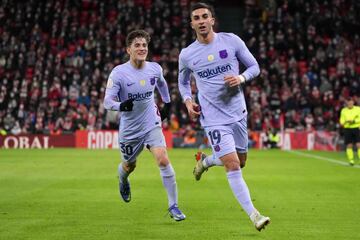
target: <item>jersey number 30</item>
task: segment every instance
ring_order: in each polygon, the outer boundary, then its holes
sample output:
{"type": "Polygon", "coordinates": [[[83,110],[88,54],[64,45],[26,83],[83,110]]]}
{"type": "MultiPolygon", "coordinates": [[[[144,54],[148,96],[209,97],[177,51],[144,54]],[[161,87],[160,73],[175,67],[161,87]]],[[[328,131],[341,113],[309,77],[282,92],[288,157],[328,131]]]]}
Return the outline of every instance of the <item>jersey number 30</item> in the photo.
{"type": "Polygon", "coordinates": [[[124,143],[120,143],[121,152],[124,154],[128,155],[132,155],[133,153],[133,147],[130,145],[125,145],[124,143]]]}

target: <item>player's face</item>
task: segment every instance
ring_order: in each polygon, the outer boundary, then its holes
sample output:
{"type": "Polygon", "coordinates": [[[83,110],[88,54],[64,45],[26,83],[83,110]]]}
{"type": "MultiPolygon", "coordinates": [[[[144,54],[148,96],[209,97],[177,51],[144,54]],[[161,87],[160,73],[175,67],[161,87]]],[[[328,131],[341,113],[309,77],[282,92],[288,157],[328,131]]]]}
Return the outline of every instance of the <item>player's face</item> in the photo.
{"type": "Polygon", "coordinates": [[[135,38],[127,49],[127,53],[130,55],[130,59],[133,61],[145,61],[147,57],[148,51],[148,45],[145,39],[146,38],[135,38]]]}
{"type": "Polygon", "coordinates": [[[352,108],[354,105],[354,101],[351,99],[347,101],[347,106],[348,108],[352,108]]]}
{"type": "Polygon", "coordinates": [[[191,21],[191,26],[196,32],[196,34],[205,35],[207,35],[211,30],[212,32],[212,27],[214,26],[215,20],[212,16],[211,12],[208,9],[204,8],[199,8],[201,9],[197,9],[192,12],[191,21]]]}

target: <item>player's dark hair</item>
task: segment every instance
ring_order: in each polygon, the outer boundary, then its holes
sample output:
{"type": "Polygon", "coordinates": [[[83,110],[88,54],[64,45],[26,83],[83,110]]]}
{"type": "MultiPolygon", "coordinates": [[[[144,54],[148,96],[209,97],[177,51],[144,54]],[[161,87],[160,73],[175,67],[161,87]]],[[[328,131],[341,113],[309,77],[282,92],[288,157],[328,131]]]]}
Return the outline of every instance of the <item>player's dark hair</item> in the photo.
{"type": "Polygon", "coordinates": [[[135,38],[143,38],[145,39],[147,43],[149,43],[151,39],[149,34],[146,31],[142,30],[134,30],[127,35],[126,40],[126,47],[130,47],[135,38]]]}
{"type": "Polygon", "coordinates": [[[346,99],[346,101],[354,101],[355,97],[353,95],[349,95],[346,99]]]}
{"type": "Polygon", "coordinates": [[[215,18],[215,12],[213,6],[210,5],[206,3],[202,2],[197,2],[199,3],[196,3],[191,6],[190,13],[190,19],[191,17],[192,12],[198,9],[204,8],[209,10],[210,11],[213,18],[215,18]]]}

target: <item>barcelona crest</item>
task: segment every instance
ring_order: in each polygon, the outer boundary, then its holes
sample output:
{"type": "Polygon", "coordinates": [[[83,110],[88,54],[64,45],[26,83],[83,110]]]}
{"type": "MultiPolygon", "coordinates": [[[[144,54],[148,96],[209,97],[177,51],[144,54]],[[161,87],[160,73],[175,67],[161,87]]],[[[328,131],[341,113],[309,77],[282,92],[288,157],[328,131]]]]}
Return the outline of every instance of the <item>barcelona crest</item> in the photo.
{"type": "Polygon", "coordinates": [[[227,53],[226,49],[219,51],[219,55],[221,59],[227,58],[228,57],[228,53],[227,53]]]}

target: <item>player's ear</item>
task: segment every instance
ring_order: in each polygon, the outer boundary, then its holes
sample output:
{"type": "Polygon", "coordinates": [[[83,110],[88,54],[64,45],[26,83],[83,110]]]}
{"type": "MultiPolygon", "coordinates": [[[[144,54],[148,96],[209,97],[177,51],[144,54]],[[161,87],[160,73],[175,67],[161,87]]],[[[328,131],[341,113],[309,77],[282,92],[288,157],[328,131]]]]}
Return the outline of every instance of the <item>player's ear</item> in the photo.
{"type": "Polygon", "coordinates": [[[130,55],[131,51],[130,52],[130,47],[127,47],[126,50],[129,55],[130,55]]]}
{"type": "Polygon", "coordinates": [[[191,19],[190,24],[191,28],[194,29],[193,22],[192,24],[192,20],[191,19]]]}
{"type": "Polygon", "coordinates": [[[211,25],[214,26],[215,22],[215,18],[213,17],[211,17],[211,25]]]}

